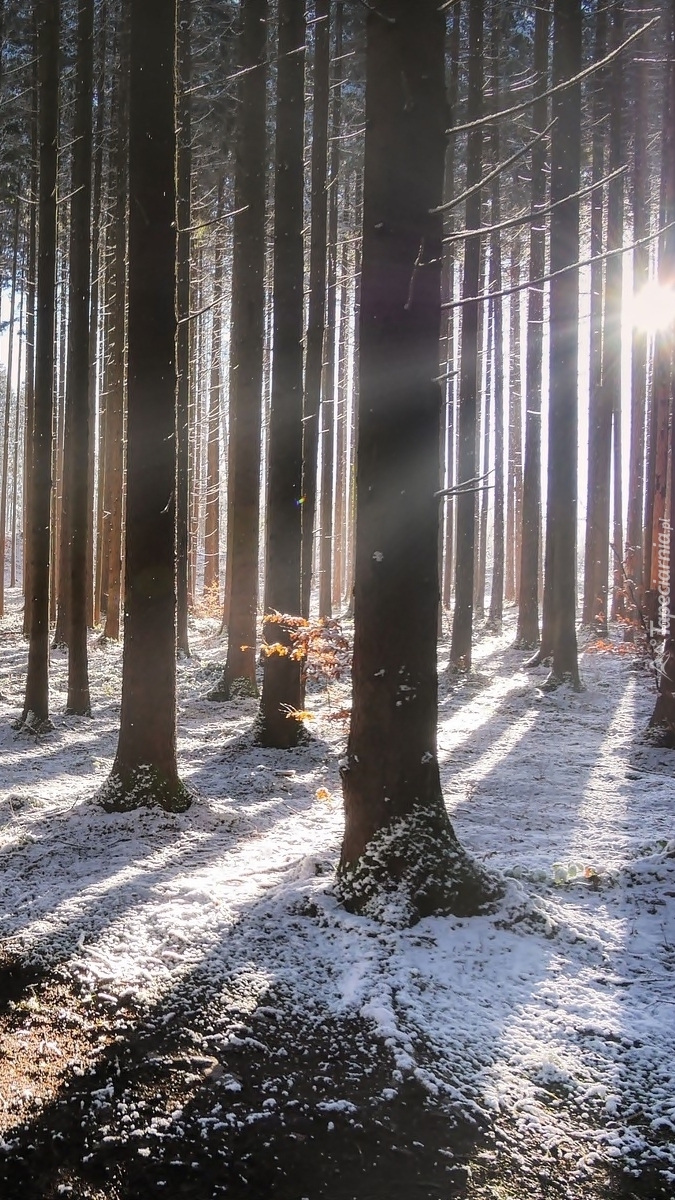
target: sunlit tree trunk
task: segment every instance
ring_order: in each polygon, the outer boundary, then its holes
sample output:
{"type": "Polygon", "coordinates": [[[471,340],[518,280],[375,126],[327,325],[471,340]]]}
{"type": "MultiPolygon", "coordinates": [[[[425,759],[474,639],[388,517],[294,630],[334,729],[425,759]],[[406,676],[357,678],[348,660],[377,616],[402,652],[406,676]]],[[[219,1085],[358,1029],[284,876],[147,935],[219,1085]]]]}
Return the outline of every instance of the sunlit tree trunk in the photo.
{"type": "Polygon", "coordinates": [[[176,493],[177,515],[177,652],[189,656],[188,619],[189,452],[190,342],[190,288],[192,151],[191,144],[191,40],[192,0],[179,0],[179,26],[178,61],[179,80],[178,97],[178,152],[177,175],[178,199],[177,213],[178,229],[178,259],[177,310],[179,322],[177,341],[178,392],[177,397],[177,480],[176,493]]]}
{"type": "Polygon", "coordinates": [[[484,883],[456,840],[443,802],[436,751],[437,693],[436,652],[439,591],[438,564],[438,474],[441,398],[439,378],[440,298],[444,137],[447,120],[444,90],[443,18],[435,0],[378,0],[378,11],[367,16],[367,57],[363,275],[360,330],[361,397],[359,414],[357,547],[352,715],[346,761],[342,768],[345,809],[345,828],[340,867],[341,894],[348,907],[381,917],[395,894],[399,918],[411,920],[434,911],[470,912],[485,898],[484,883]]]}

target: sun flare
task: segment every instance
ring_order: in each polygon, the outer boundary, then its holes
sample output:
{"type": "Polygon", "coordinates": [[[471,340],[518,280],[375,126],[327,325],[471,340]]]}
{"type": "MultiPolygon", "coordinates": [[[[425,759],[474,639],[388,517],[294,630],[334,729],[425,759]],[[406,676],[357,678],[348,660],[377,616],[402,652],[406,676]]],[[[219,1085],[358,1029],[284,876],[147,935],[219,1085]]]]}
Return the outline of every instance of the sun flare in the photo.
{"type": "Polygon", "coordinates": [[[650,281],[642,290],[632,297],[630,305],[630,321],[633,326],[652,334],[669,327],[675,320],[675,292],[673,288],[661,285],[655,281],[650,281]]]}

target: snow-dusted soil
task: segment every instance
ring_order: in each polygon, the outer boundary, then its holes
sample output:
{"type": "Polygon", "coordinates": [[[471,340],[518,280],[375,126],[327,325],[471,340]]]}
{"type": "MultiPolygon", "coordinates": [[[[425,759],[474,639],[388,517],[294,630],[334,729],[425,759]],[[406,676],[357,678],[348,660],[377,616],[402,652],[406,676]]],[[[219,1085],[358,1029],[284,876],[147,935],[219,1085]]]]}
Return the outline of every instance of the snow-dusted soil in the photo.
{"type": "Polygon", "coordinates": [[[654,702],[653,680],[623,653],[583,655],[584,693],[539,691],[545,671],[524,672],[522,654],[508,648],[514,630],[478,641],[472,678],[458,684],[446,675],[442,646],[439,753],[448,808],[460,840],[490,869],[505,876],[505,896],[496,913],[470,919],[431,918],[405,930],[344,913],[332,893],[342,825],[338,764],[347,736],[348,683],[311,686],[311,741],[292,752],[257,748],[251,739],[254,700],[215,704],[204,699],[226,649],[207,620],[192,628],[193,658],[179,664],[179,751],[182,776],[196,797],[184,816],[151,811],[108,816],[93,799],[112,762],[119,712],[121,649],[91,642],[92,719],[64,717],[66,660],[52,653],[52,733],[40,738],[11,731],[10,721],[21,708],[26,651],[16,617],[0,628],[0,924],[6,964],[6,1050],[0,1053],[0,1195],[27,1197],[36,1157],[46,1153],[38,1196],[329,1196],[675,1196],[675,785],[673,752],[647,747],[641,739],[654,702]],[[313,1145],[343,1173],[304,1172],[299,1148],[313,1145]]]}

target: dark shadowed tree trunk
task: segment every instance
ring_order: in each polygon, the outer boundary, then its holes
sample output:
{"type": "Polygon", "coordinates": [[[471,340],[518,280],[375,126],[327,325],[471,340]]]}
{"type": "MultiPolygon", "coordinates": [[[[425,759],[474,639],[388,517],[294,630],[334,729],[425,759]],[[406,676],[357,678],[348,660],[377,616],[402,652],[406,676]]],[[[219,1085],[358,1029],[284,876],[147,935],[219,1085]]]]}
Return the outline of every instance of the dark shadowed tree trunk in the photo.
{"type": "Polygon", "coordinates": [[[302,523],[302,615],[308,618],[311,592],[317,481],[318,427],[320,406],[326,303],[326,254],[328,198],[327,181],[330,47],[329,0],[315,0],[315,20],[314,82],[312,126],[311,191],[312,198],[307,341],[303,414],[303,500],[302,523]]]}
{"type": "Polygon", "coordinates": [[[188,318],[190,306],[191,206],[192,169],[191,126],[191,40],[192,0],[179,0],[178,70],[179,74],[178,107],[178,149],[177,180],[178,260],[177,309],[179,321],[177,343],[178,392],[177,397],[177,482],[176,491],[177,525],[177,652],[189,656],[188,619],[189,467],[189,423],[191,323],[188,318]]]}
{"type": "Polygon", "coordinates": [[[32,539],[33,485],[33,447],[35,375],[37,260],[38,154],[38,85],[37,16],[34,12],[33,23],[33,43],[34,57],[30,130],[31,134],[30,207],[28,243],[26,347],[25,421],[24,466],[24,494],[23,563],[24,609],[23,631],[24,637],[29,637],[31,604],[30,567],[32,539]]]}
{"type": "MultiPolygon", "coordinates": [[[[12,395],[13,360],[15,340],[15,315],[19,246],[20,222],[20,200],[21,184],[17,179],[17,193],[13,226],[13,242],[7,360],[6,366],[5,397],[2,444],[2,463],[0,475],[0,619],[4,614],[5,590],[4,583],[5,579],[7,508],[9,476],[9,457],[11,401],[12,395]]],[[[19,396],[17,391],[16,401],[18,406],[19,396]]]]}
{"type": "Polygon", "coordinates": [[[163,0],[131,0],[131,56],[129,150],[130,221],[129,233],[127,525],[125,560],[125,617],[120,735],[112,772],[99,797],[107,808],[124,809],[155,802],[170,810],[185,809],[190,796],[178,777],[176,759],[175,490],[176,468],[176,176],[175,90],[176,6],[163,0]]]}
{"type": "Polygon", "coordinates": [[[403,921],[434,911],[471,912],[485,897],[485,883],[456,840],[442,798],[436,748],[437,698],[436,647],[439,593],[438,564],[438,476],[441,394],[439,380],[440,296],[444,136],[447,120],[444,90],[443,18],[435,0],[381,0],[367,18],[367,59],[363,269],[360,330],[360,386],[353,706],[346,764],[342,769],[346,820],[340,870],[340,891],[347,906],[380,917],[393,906],[403,921]]]}
{"type": "Polygon", "coordinates": [[[242,14],[240,100],[236,160],[230,371],[230,408],[232,492],[231,583],[227,658],[223,678],[209,698],[227,700],[237,693],[256,694],[255,662],[259,543],[259,507],[264,316],[266,137],[266,38],[267,0],[245,0],[242,14]]]}
{"type": "Polygon", "coordinates": [[[38,245],[35,391],[33,419],[29,568],[28,576],[30,592],[25,599],[30,606],[28,668],[23,712],[20,723],[34,730],[48,728],[49,588],[53,389],[54,385],[56,250],[56,195],[59,81],[59,42],[60,0],[40,0],[36,10],[38,37],[39,240],[38,245]]]}
{"type": "MultiPolygon", "coordinates": [[[[604,265],[600,257],[603,240],[604,188],[596,188],[591,195],[590,230],[590,252],[595,261],[591,266],[589,375],[588,476],[582,623],[605,633],[607,628],[607,597],[611,420],[611,399],[602,386],[603,335],[602,330],[604,265]]],[[[596,75],[592,112],[592,181],[597,184],[604,175],[605,149],[605,122],[607,110],[606,68],[596,75]]],[[[603,0],[599,0],[596,11],[594,57],[598,62],[605,54],[607,31],[607,6],[603,0]]]]}
{"type": "MultiPolygon", "coordinates": [[[[521,567],[516,645],[524,649],[534,649],[539,643],[538,582],[540,551],[539,535],[541,520],[541,419],[543,343],[544,294],[540,284],[528,290],[527,312],[525,450],[523,481],[523,513],[521,567]]],[[[530,248],[529,255],[529,278],[534,280],[542,277],[545,271],[546,233],[544,218],[536,215],[546,202],[547,176],[546,172],[547,144],[543,138],[533,148],[532,155],[530,248]]],[[[533,93],[539,97],[545,90],[548,72],[549,8],[548,0],[543,0],[536,9],[535,24],[533,93]]],[[[539,99],[533,107],[533,130],[539,134],[545,128],[547,120],[547,100],[539,99]]]]}
{"type": "MultiPolygon", "coordinates": [[[[455,668],[468,670],[471,666],[473,611],[475,493],[468,491],[457,497],[455,605],[452,630],[451,661],[455,668]]],[[[458,463],[457,478],[460,485],[476,477],[476,414],[478,389],[479,301],[471,300],[463,305],[459,390],[458,463]]],[[[481,116],[483,80],[483,0],[469,0],[469,67],[467,121],[477,121],[481,116]]],[[[464,298],[477,297],[479,291],[480,251],[480,236],[473,236],[466,239],[462,292],[464,298]]],[[[468,132],[466,188],[474,187],[481,177],[482,147],[482,128],[479,124],[468,132]]],[[[479,229],[481,213],[481,195],[478,189],[466,202],[466,229],[479,229]]]]}
{"type": "Polygon", "coordinates": [[[220,445],[222,386],[223,283],[224,265],[224,233],[222,227],[224,182],[221,176],[218,187],[217,218],[214,255],[215,259],[213,283],[213,299],[211,345],[210,380],[208,392],[207,465],[204,537],[204,591],[208,593],[212,589],[217,589],[220,578],[220,445]]]}
{"type": "MultiPolygon", "coordinates": [[[[631,380],[631,419],[626,548],[626,572],[640,592],[643,584],[642,529],[642,511],[645,475],[644,463],[647,368],[647,331],[636,327],[632,332],[631,380]]],[[[632,66],[635,76],[634,87],[632,201],[633,227],[633,241],[640,241],[648,236],[650,224],[647,196],[647,141],[648,135],[647,66],[643,58],[632,66]]],[[[647,283],[649,275],[649,246],[645,244],[636,248],[633,253],[633,294],[638,295],[647,283]]]]}
{"type": "Polygon", "coordinates": [[[67,460],[64,470],[69,482],[70,511],[68,518],[70,541],[68,560],[70,582],[68,590],[69,656],[67,712],[87,715],[90,710],[87,652],[87,547],[92,498],[89,490],[90,419],[89,383],[90,377],[90,304],[91,272],[89,231],[91,216],[93,51],[94,0],[79,0],[78,10],[76,102],[73,135],[68,352],[68,371],[66,383],[66,404],[71,419],[65,422],[71,436],[66,446],[67,460]]]}
{"type": "MultiPolygon", "coordinates": [[[[576,601],[576,541],[577,479],[579,295],[579,203],[580,156],[581,92],[578,82],[555,94],[552,113],[556,121],[551,134],[551,199],[557,206],[551,214],[550,249],[551,273],[560,272],[551,280],[550,303],[549,420],[547,522],[550,533],[545,570],[551,593],[550,651],[553,663],[547,686],[552,687],[567,679],[579,687],[575,617],[576,601]]],[[[581,68],[581,0],[554,0],[553,85],[577,75],[581,68]]]]}
{"type": "MultiPolygon", "coordinates": [[[[301,581],[303,318],[303,158],[305,17],[302,7],[293,0],[280,0],[275,165],[275,213],[272,390],[269,430],[265,602],[266,615],[277,613],[299,617],[301,609],[301,581]]],[[[291,714],[302,709],[302,663],[293,655],[291,630],[284,622],[266,620],[263,630],[264,677],[257,733],[262,744],[284,749],[297,743],[302,723],[291,714]]]]}

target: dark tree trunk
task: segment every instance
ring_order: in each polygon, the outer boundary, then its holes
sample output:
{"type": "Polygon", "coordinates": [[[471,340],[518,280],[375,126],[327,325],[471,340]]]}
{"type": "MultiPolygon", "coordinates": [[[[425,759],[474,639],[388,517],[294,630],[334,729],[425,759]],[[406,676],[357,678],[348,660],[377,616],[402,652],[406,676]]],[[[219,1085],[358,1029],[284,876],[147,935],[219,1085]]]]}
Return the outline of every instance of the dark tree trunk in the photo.
{"type": "MultiPolygon", "coordinates": [[[[575,619],[576,591],[576,554],[579,297],[579,202],[575,195],[579,190],[580,169],[581,93],[578,82],[555,94],[552,113],[556,121],[551,134],[551,199],[558,206],[552,211],[550,239],[551,272],[560,272],[551,281],[550,299],[549,420],[547,529],[550,533],[550,552],[547,556],[546,572],[551,591],[550,596],[552,668],[548,683],[550,687],[569,679],[576,688],[579,684],[575,619]]],[[[553,85],[577,76],[581,68],[582,38],[581,0],[554,0],[553,85]]]]}
{"type": "Polygon", "coordinates": [[[112,772],[99,797],[106,807],[123,810],[154,802],[172,810],[184,810],[190,797],[178,776],[176,760],[175,488],[176,470],[176,185],[175,80],[176,8],[162,0],[131,0],[131,47],[129,141],[129,187],[134,201],[129,208],[127,526],[125,560],[125,624],[120,735],[112,772]]]}
{"type": "MultiPolygon", "coordinates": [[[[603,313],[603,261],[595,261],[591,266],[588,470],[584,584],[582,624],[595,627],[601,635],[607,631],[607,590],[609,555],[609,538],[611,430],[612,401],[609,391],[603,388],[602,375],[603,345],[602,317],[603,313]]],[[[592,179],[595,184],[603,178],[607,79],[604,69],[596,77],[593,103],[592,179]]],[[[591,214],[590,246],[591,256],[597,259],[603,248],[603,230],[604,188],[596,188],[591,194],[591,214]]],[[[599,61],[605,53],[607,32],[607,7],[604,0],[597,1],[594,57],[599,61]]]]}
{"type": "Polygon", "coordinates": [[[91,216],[93,49],[94,0],[79,0],[78,13],[77,75],[72,172],[68,370],[66,385],[66,404],[70,419],[65,423],[70,433],[65,472],[70,481],[69,550],[69,658],[67,712],[87,715],[90,710],[87,652],[87,548],[92,499],[89,487],[90,430],[90,302],[91,270],[89,233],[91,216]]]}
{"type": "Polygon", "coordinates": [[[349,907],[381,917],[393,898],[399,920],[437,911],[471,912],[485,899],[484,882],[456,840],[443,802],[436,750],[437,696],[436,650],[439,592],[438,565],[438,476],[441,392],[439,381],[440,295],[444,137],[447,120],[444,90],[443,18],[435,0],[379,0],[378,11],[367,16],[367,59],[363,274],[360,329],[360,384],[353,706],[346,765],[342,769],[346,821],[340,868],[342,896],[349,907]]]}
{"type": "MultiPolygon", "coordinates": [[[[457,497],[457,531],[455,599],[450,660],[456,669],[470,670],[471,664],[473,615],[475,494],[469,491],[457,497]]],[[[471,300],[463,304],[460,368],[458,448],[458,485],[476,477],[476,415],[478,388],[479,301],[471,300]]],[[[476,121],[481,117],[483,81],[483,0],[469,0],[469,67],[467,121],[476,121]]],[[[480,268],[480,236],[467,237],[465,245],[463,280],[463,298],[476,297],[479,290],[480,268]]],[[[466,188],[474,186],[480,179],[482,158],[482,128],[479,124],[468,132],[466,188]]],[[[477,190],[468,199],[466,205],[466,229],[479,229],[481,213],[481,194],[477,190]]]]}
{"type": "Polygon", "coordinates": [[[232,487],[231,580],[227,659],[223,679],[210,698],[228,699],[238,692],[256,694],[255,657],[258,582],[262,377],[264,340],[265,202],[266,164],[266,40],[267,0],[246,0],[242,13],[240,99],[236,159],[230,371],[230,410],[232,487]]]}
{"type": "MultiPolygon", "coordinates": [[[[13,357],[15,338],[14,331],[20,227],[19,223],[20,211],[19,196],[22,188],[17,180],[17,197],[15,203],[9,321],[6,373],[5,403],[2,444],[2,463],[0,479],[0,618],[4,616],[7,508],[9,489],[9,460],[10,422],[12,390],[13,357]]],[[[17,392],[17,406],[19,397],[17,392]]]]}
{"type": "Polygon", "coordinates": [[[334,461],[336,335],[337,291],[338,218],[340,179],[340,134],[342,87],[342,29],[343,5],[339,2],[336,17],[335,57],[338,63],[333,88],[333,109],[331,125],[331,144],[329,194],[328,243],[328,267],[324,361],[324,377],[320,422],[321,466],[321,485],[319,527],[319,618],[332,616],[333,501],[334,461]]]}
{"type": "Polygon", "coordinates": [[[103,151],[106,105],[105,86],[108,9],[107,0],[103,0],[99,13],[98,58],[96,73],[96,126],[93,141],[95,145],[92,202],[90,331],[89,336],[90,357],[89,380],[89,419],[90,423],[88,476],[89,480],[89,502],[92,506],[87,528],[87,624],[94,628],[100,621],[99,598],[95,588],[96,571],[95,558],[95,546],[98,527],[98,508],[102,490],[102,467],[100,461],[97,481],[94,431],[96,420],[98,383],[100,376],[98,351],[101,289],[100,284],[102,238],[100,229],[102,206],[103,176],[103,151]],[[96,491],[96,510],[93,509],[96,491]]]}
{"type": "MultiPolygon", "coordinates": [[[[315,0],[315,39],[312,132],[311,185],[312,204],[311,221],[309,300],[303,417],[303,500],[302,523],[302,615],[308,618],[311,592],[316,502],[318,435],[325,324],[326,290],[326,263],[328,192],[327,183],[330,45],[329,0],[315,0]]],[[[338,2],[338,12],[342,11],[342,4],[338,2]]]]}
{"type": "MultiPolygon", "coordinates": [[[[534,649],[539,643],[538,584],[540,552],[541,498],[541,412],[542,390],[544,295],[540,285],[528,290],[526,368],[525,454],[523,480],[523,509],[521,567],[516,645],[524,649],[534,649]]],[[[544,219],[537,216],[539,210],[545,206],[547,181],[546,169],[547,155],[546,143],[543,139],[532,148],[531,215],[529,262],[529,276],[531,280],[539,279],[545,273],[546,233],[544,219]]],[[[536,10],[535,25],[533,94],[540,95],[545,91],[548,74],[549,0],[542,0],[536,10]]],[[[537,101],[533,109],[533,128],[538,134],[546,127],[548,102],[544,99],[537,101]]]]}
{"type": "MultiPolygon", "coordinates": [[[[446,488],[454,487],[455,477],[456,408],[455,345],[459,322],[458,311],[451,307],[455,292],[455,261],[457,242],[451,242],[444,256],[442,280],[442,302],[448,305],[445,318],[445,343],[441,361],[445,363],[446,451],[446,488]]],[[[449,609],[453,587],[454,565],[455,500],[450,495],[445,502],[445,534],[443,582],[442,593],[444,607],[449,609]]],[[[459,5],[454,5],[449,43],[450,67],[448,87],[448,101],[451,123],[455,123],[458,92],[460,39],[461,26],[459,5]]],[[[454,194],[456,149],[454,136],[449,136],[446,150],[444,191],[445,201],[451,200],[454,194]]],[[[451,235],[454,224],[453,213],[448,213],[444,222],[444,235],[451,235]]]]}
{"type": "Polygon", "coordinates": [[[208,399],[207,466],[204,540],[204,592],[218,589],[220,578],[220,448],[222,373],[223,285],[224,252],[222,223],[224,188],[222,176],[219,182],[216,216],[215,259],[214,271],[210,376],[208,399]]]}
{"type": "Polygon", "coordinates": [[[33,445],[34,423],[37,255],[38,157],[38,90],[37,17],[34,13],[33,24],[33,45],[34,55],[31,120],[31,150],[29,227],[28,242],[25,404],[23,527],[23,578],[24,602],[23,635],[29,638],[31,605],[30,600],[31,590],[29,577],[32,540],[31,528],[33,505],[33,445]]]}
{"type": "Polygon", "coordinates": [[[127,118],[129,107],[129,7],[133,0],[123,0],[120,12],[120,51],[117,117],[118,125],[113,174],[114,190],[112,289],[110,324],[110,380],[106,400],[107,485],[109,498],[106,508],[110,515],[109,524],[107,598],[104,638],[118,640],[120,635],[120,608],[122,597],[124,436],[125,382],[126,253],[127,247],[127,198],[131,193],[127,186],[128,158],[127,118]]]}
{"type": "Polygon", "coordinates": [[[176,496],[177,518],[177,652],[182,655],[189,656],[188,619],[189,434],[190,360],[190,322],[188,318],[190,306],[191,208],[192,159],[191,138],[191,40],[192,0],[179,0],[179,29],[178,152],[177,177],[178,264],[177,307],[179,321],[177,343],[178,392],[177,397],[177,477],[176,496]]]}
{"type": "Polygon", "coordinates": [[[23,324],[26,289],[25,284],[26,258],[26,240],[24,237],[23,260],[23,277],[20,296],[18,342],[18,360],[16,398],[13,444],[12,495],[11,518],[10,588],[16,587],[18,503],[18,482],[20,473],[21,387],[23,324]]]}
{"type": "MultiPolygon", "coordinates": [[[[280,0],[275,165],[274,318],[267,499],[265,612],[299,616],[301,611],[301,584],[303,316],[303,162],[305,18],[303,8],[292,0],[280,0]]],[[[265,660],[258,735],[262,744],[284,749],[297,744],[301,725],[291,714],[302,709],[302,663],[290,653],[291,631],[282,623],[266,621],[263,631],[265,660]]]]}
{"type": "MultiPolygon", "coordinates": [[[[626,573],[635,584],[640,595],[643,583],[642,528],[642,511],[645,477],[644,463],[647,366],[647,331],[636,327],[632,332],[631,392],[631,421],[626,548],[626,573]]],[[[646,63],[644,59],[634,63],[635,81],[633,124],[633,143],[634,149],[632,191],[633,241],[640,241],[648,236],[650,223],[647,195],[647,149],[648,123],[646,63]]],[[[633,251],[633,294],[638,295],[647,283],[649,275],[649,247],[646,243],[633,251]]]]}
{"type": "MultiPolygon", "coordinates": [[[[494,352],[494,408],[495,444],[493,566],[489,620],[494,629],[500,630],[503,614],[504,570],[504,386],[503,357],[503,299],[498,295],[491,301],[493,328],[494,352]]],[[[500,34],[499,5],[495,0],[492,13],[491,52],[493,63],[493,77],[494,107],[499,110],[500,81],[499,72],[499,44],[500,34]]],[[[490,249],[490,291],[498,293],[502,290],[501,232],[496,229],[491,236],[490,249]]],[[[497,226],[501,219],[500,177],[496,176],[492,184],[491,197],[491,222],[497,226]]],[[[492,155],[495,163],[500,161],[500,124],[496,121],[491,131],[492,155]]]]}
{"type": "MultiPolygon", "coordinates": [[[[622,370],[622,321],[623,255],[617,253],[606,261],[605,304],[603,328],[603,391],[607,391],[611,412],[611,438],[613,473],[613,547],[609,562],[613,582],[611,606],[608,613],[613,621],[624,611],[623,596],[623,529],[621,408],[622,370]]],[[[623,175],[619,175],[608,184],[607,225],[607,251],[617,250],[623,245],[624,223],[623,219],[624,187],[623,175]]],[[[610,172],[619,171],[624,162],[624,145],[622,122],[622,103],[613,103],[610,110],[609,159],[610,172]]],[[[623,0],[614,0],[612,43],[615,49],[623,43],[624,35],[623,0]]],[[[625,76],[623,55],[619,55],[612,64],[611,87],[613,97],[623,96],[625,76]]]]}
{"type": "Polygon", "coordinates": [[[32,484],[31,488],[29,594],[26,599],[30,605],[28,666],[22,724],[34,730],[49,727],[48,698],[49,634],[49,584],[52,442],[55,336],[56,236],[56,197],[58,128],[60,0],[39,0],[37,10],[38,52],[39,228],[37,285],[36,355],[32,450],[32,484]]]}

